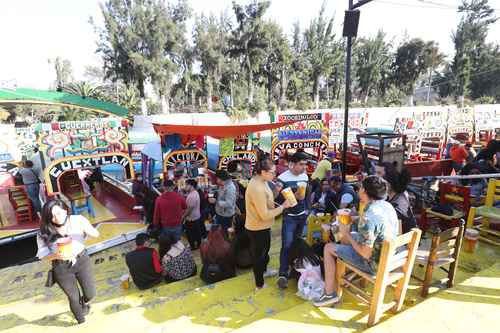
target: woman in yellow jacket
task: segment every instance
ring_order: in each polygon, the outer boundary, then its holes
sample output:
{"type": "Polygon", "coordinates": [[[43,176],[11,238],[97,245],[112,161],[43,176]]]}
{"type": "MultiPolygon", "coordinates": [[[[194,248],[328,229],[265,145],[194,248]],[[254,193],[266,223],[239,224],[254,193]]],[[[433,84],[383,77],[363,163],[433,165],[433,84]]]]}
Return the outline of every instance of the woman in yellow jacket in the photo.
{"type": "Polygon", "coordinates": [[[276,171],[276,167],[270,159],[264,159],[257,162],[256,174],[250,181],[247,187],[245,196],[246,208],[246,214],[245,227],[250,239],[250,246],[253,264],[253,270],[257,289],[264,288],[264,275],[271,275],[267,270],[267,266],[269,262],[269,255],[271,235],[271,227],[274,221],[274,218],[282,213],[284,209],[289,208],[293,206],[289,200],[285,201],[280,207],[275,205],[273,192],[269,186],[275,177],[276,171]]]}

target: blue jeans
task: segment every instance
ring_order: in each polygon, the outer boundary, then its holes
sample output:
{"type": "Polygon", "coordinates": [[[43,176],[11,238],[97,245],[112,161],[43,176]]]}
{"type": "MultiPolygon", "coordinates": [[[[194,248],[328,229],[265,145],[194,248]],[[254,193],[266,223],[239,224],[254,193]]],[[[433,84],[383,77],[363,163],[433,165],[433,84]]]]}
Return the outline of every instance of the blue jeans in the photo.
{"type": "Polygon", "coordinates": [[[221,226],[224,230],[226,234],[229,227],[230,228],[232,225],[233,217],[226,217],[218,215],[216,215],[215,218],[215,224],[221,226]]]}
{"type": "Polygon", "coordinates": [[[307,213],[299,216],[291,216],[285,215],[283,216],[282,233],[282,244],[280,254],[280,262],[279,275],[283,276],[288,278],[290,265],[289,264],[288,255],[291,247],[294,240],[301,238],[303,231],[306,225],[307,213]]]}
{"type": "Polygon", "coordinates": [[[375,276],[375,267],[363,257],[355,251],[352,245],[335,244],[335,252],[337,257],[350,264],[354,266],[362,271],[375,276]]]}
{"type": "Polygon", "coordinates": [[[161,234],[173,234],[175,237],[177,241],[181,239],[182,235],[182,225],[178,225],[180,226],[170,227],[162,227],[161,232],[161,234]]]}
{"type": "Polygon", "coordinates": [[[32,203],[33,207],[33,213],[37,212],[41,212],[41,203],[39,198],[39,194],[40,188],[38,183],[34,183],[36,184],[30,184],[25,186],[27,194],[32,203]]]}

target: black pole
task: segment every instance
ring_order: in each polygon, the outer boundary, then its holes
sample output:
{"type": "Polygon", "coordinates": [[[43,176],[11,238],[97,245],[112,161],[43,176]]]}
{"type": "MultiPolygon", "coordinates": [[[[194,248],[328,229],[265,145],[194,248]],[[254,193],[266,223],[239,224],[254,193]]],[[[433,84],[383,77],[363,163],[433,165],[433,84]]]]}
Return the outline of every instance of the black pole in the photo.
{"type": "MultiPolygon", "coordinates": [[[[352,37],[347,37],[346,57],[345,78],[345,105],[343,133],[342,162],[342,180],[344,183],[346,179],[347,167],[347,157],[348,135],[348,125],[349,113],[350,91],[350,76],[351,64],[352,42],[352,37]]],[[[353,0],[349,0],[349,10],[353,10],[353,0]]]]}

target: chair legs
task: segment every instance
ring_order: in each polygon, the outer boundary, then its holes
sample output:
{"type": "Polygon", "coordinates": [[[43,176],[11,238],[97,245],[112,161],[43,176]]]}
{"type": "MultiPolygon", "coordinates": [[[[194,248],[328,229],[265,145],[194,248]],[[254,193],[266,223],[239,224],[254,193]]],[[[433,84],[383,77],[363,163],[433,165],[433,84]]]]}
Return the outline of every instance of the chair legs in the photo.
{"type": "Polygon", "coordinates": [[[337,282],[336,288],[336,292],[338,297],[341,298],[342,296],[342,280],[345,274],[346,267],[344,263],[341,260],[337,259],[336,262],[336,284],[337,282]]]}
{"type": "Polygon", "coordinates": [[[368,327],[374,326],[377,322],[378,323],[383,312],[382,306],[383,304],[385,292],[387,287],[383,281],[377,281],[374,287],[373,293],[370,306],[368,321],[368,327]]]}

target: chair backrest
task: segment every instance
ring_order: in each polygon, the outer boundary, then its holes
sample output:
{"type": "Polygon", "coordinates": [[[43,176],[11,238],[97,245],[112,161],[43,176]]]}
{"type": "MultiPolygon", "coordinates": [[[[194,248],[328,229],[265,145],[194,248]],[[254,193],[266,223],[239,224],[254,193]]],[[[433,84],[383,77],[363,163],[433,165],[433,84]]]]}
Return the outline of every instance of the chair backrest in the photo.
{"type": "Polygon", "coordinates": [[[488,185],[487,193],[486,197],[485,206],[492,207],[494,202],[500,200],[500,179],[490,179],[488,185]]]}
{"type": "Polygon", "coordinates": [[[404,272],[413,267],[417,250],[421,235],[421,230],[415,228],[409,232],[399,236],[392,240],[387,240],[383,242],[377,273],[376,280],[384,281],[388,274],[396,270],[401,270],[404,272]]]}
{"type": "Polygon", "coordinates": [[[451,183],[440,182],[439,184],[440,204],[451,204],[455,206],[459,206],[466,215],[470,208],[470,188],[468,187],[450,184],[451,183]]]}
{"type": "Polygon", "coordinates": [[[464,226],[465,224],[463,219],[458,227],[451,228],[444,231],[438,234],[433,235],[432,240],[429,257],[430,260],[434,262],[442,258],[447,258],[452,257],[453,259],[457,259],[459,255],[460,249],[465,228],[464,226]]]}

